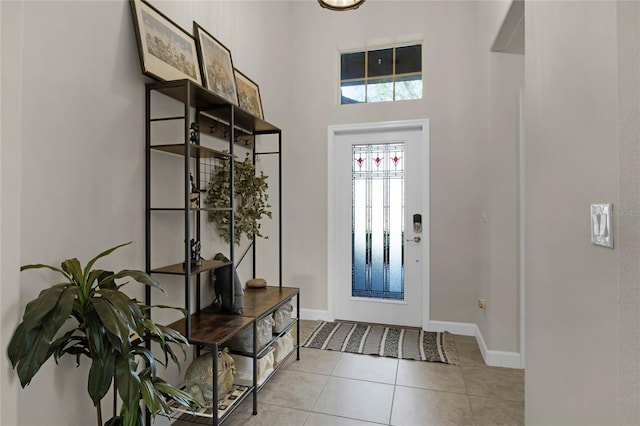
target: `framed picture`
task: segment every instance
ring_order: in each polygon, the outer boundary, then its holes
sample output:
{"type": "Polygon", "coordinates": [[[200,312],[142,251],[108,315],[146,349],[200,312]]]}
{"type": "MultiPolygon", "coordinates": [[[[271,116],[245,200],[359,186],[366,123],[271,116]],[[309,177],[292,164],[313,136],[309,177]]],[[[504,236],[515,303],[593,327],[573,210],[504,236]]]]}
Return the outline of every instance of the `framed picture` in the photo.
{"type": "Polygon", "coordinates": [[[205,87],[217,95],[238,106],[238,99],[236,85],[233,75],[233,65],[230,50],[217,40],[196,22],[194,20],[194,32],[196,37],[197,49],[201,65],[205,83],[205,87]]]}
{"type": "Polygon", "coordinates": [[[612,226],[613,204],[591,204],[591,240],[592,244],[598,245],[610,248],[613,248],[613,231],[612,226]]]}
{"type": "Polygon", "coordinates": [[[202,85],[195,40],[192,36],[144,0],[130,0],[143,74],[148,75],[156,79],[166,81],[184,79],[189,79],[202,85]]]}
{"type": "Polygon", "coordinates": [[[264,117],[260,94],[258,85],[241,72],[236,69],[235,74],[236,83],[238,91],[238,95],[239,107],[259,118],[264,119],[264,117]]]}

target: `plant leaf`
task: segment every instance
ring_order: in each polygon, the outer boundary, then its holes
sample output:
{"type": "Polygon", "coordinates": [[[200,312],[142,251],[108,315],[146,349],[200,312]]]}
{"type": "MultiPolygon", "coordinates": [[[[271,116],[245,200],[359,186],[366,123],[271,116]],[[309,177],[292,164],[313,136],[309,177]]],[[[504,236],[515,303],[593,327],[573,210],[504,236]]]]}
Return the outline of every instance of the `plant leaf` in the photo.
{"type": "Polygon", "coordinates": [[[187,310],[184,308],[172,306],[162,305],[156,305],[146,306],[145,304],[145,308],[151,309],[152,308],[166,309],[177,310],[181,312],[186,319],[187,314],[187,310]]]}
{"type": "Polygon", "coordinates": [[[25,310],[24,321],[17,328],[9,344],[8,354],[14,368],[18,365],[17,371],[23,387],[29,384],[31,380],[43,364],[53,353],[48,350],[54,338],[61,326],[65,323],[71,312],[78,287],[65,287],[65,285],[57,285],[41,292],[39,297],[28,304],[25,310]]]}
{"type": "MultiPolygon", "coordinates": [[[[34,327],[41,325],[43,319],[55,306],[67,285],[63,283],[55,285],[42,291],[37,298],[28,303],[23,316],[22,329],[21,333],[24,335],[28,334],[34,327]]],[[[9,346],[9,355],[13,362],[14,357],[12,355],[13,352],[19,358],[30,348],[21,346],[21,337],[14,334],[9,346]]]]}
{"type": "Polygon", "coordinates": [[[147,362],[147,366],[144,370],[148,370],[152,377],[155,377],[156,371],[155,359],[152,351],[144,347],[140,347],[132,350],[131,354],[140,356],[144,358],[147,362]]]}
{"type": "Polygon", "coordinates": [[[85,267],[84,274],[86,276],[92,268],[96,261],[103,257],[108,255],[117,249],[124,246],[131,244],[132,243],[131,241],[126,243],[120,244],[116,246],[106,250],[96,256],[87,263],[85,267]]]}
{"type": "Polygon", "coordinates": [[[66,288],[65,288],[54,308],[46,316],[43,320],[43,326],[42,331],[45,336],[45,342],[47,342],[49,346],[45,359],[48,359],[53,353],[52,347],[55,343],[54,338],[64,323],[71,317],[71,313],[73,309],[75,299],[78,292],[79,288],[75,286],[71,286],[66,288]]]}
{"type": "Polygon", "coordinates": [[[146,285],[157,288],[164,293],[166,293],[157,280],[153,279],[151,276],[144,272],[139,270],[123,270],[116,273],[113,278],[116,279],[127,277],[130,277],[139,282],[146,285]]]}
{"type": "Polygon", "coordinates": [[[96,280],[100,281],[99,277],[106,272],[106,271],[99,269],[94,269],[96,270],[91,270],[88,275],[84,275],[86,276],[87,284],[91,287],[96,280]]]}
{"type": "Polygon", "coordinates": [[[198,408],[200,405],[190,394],[171,385],[164,380],[160,378],[156,378],[154,381],[154,385],[156,389],[160,392],[166,397],[175,401],[184,406],[194,409],[198,408]]]}
{"type": "MultiPolygon", "coordinates": [[[[100,318],[94,309],[93,309],[85,313],[85,320],[84,327],[88,342],[91,352],[95,351],[101,353],[106,352],[111,344],[110,336],[100,318]]],[[[114,343],[118,344],[120,343],[114,336],[114,343]]]]}
{"type": "Polygon", "coordinates": [[[129,328],[125,318],[109,301],[102,297],[98,297],[91,299],[91,301],[100,320],[108,332],[112,334],[120,343],[122,348],[121,353],[125,354],[129,352],[128,347],[129,328]]]}
{"type": "Polygon", "coordinates": [[[143,331],[139,329],[145,318],[143,313],[138,304],[121,291],[108,289],[100,289],[97,293],[101,295],[103,299],[108,300],[109,302],[125,319],[129,329],[138,333],[143,333],[143,331]]]}
{"type": "Polygon", "coordinates": [[[186,337],[181,334],[181,333],[170,327],[161,325],[160,324],[156,324],[159,329],[163,332],[165,340],[171,341],[171,342],[183,344],[188,347],[189,343],[186,337]]]}
{"type": "Polygon", "coordinates": [[[31,331],[26,339],[33,339],[33,343],[29,351],[19,361],[17,365],[17,373],[20,379],[21,385],[24,388],[29,384],[31,380],[50,355],[48,352],[49,344],[46,340],[46,334],[42,331],[42,327],[34,327],[31,331]]]}
{"type": "Polygon", "coordinates": [[[23,265],[20,269],[20,271],[23,271],[31,269],[39,269],[43,268],[45,269],[49,269],[53,271],[61,273],[64,276],[71,281],[71,276],[62,270],[56,267],[50,265],[42,264],[26,264],[28,265],[23,265]]]}
{"type": "Polygon", "coordinates": [[[144,326],[147,331],[151,334],[159,337],[162,343],[163,341],[164,343],[164,335],[160,328],[153,321],[149,319],[145,319],[144,322],[144,326]]]}
{"type": "MultiPolygon", "coordinates": [[[[126,357],[128,358],[118,358],[116,361],[116,374],[118,391],[123,403],[123,409],[126,408],[126,411],[130,411],[135,410],[139,403],[140,381],[137,371],[137,364],[133,358],[126,357]]],[[[127,415],[125,413],[125,425],[127,415]]]]}
{"type": "Polygon", "coordinates": [[[116,353],[110,351],[105,357],[94,355],[92,363],[90,368],[88,380],[88,392],[95,406],[97,406],[106,394],[110,388],[115,369],[115,365],[116,353]]]}
{"type": "Polygon", "coordinates": [[[79,288],[75,286],[69,286],[64,289],[53,309],[50,311],[44,319],[44,331],[48,333],[48,336],[52,342],[58,331],[71,315],[75,299],[79,290],[79,288]]]}
{"type": "Polygon", "coordinates": [[[123,424],[123,420],[121,416],[115,416],[106,422],[104,426],[122,426],[123,424]]]}
{"type": "Polygon", "coordinates": [[[141,390],[142,398],[146,406],[152,414],[152,415],[158,412],[159,407],[158,400],[156,396],[156,391],[152,381],[149,377],[141,374],[141,390]]]}
{"type": "Polygon", "coordinates": [[[76,356],[76,368],[80,363],[80,355],[84,355],[91,359],[91,354],[89,350],[88,340],[87,340],[86,335],[72,335],[78,330],[77,328],[69,331],[52,343],[48,351],[53,354],[56,363],[60,357],[66,353],[76,356]]]}
{"type": "Polygon", "coordinates": [[[77,258],[70,259],[66,259],[62,264],[62,269],[66,272],[72,277],[72,281],[76,284],[80,286],[84,286],[84,278],[82,270],[81,265],[77,258]]]}

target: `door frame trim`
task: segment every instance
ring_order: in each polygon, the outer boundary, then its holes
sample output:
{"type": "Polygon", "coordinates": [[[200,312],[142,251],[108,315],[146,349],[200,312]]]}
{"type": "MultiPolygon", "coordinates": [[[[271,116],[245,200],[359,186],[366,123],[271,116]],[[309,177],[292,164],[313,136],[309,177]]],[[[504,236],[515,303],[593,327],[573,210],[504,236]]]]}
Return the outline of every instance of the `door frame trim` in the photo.
{"type": "MultiPolygon", "coordinates": [[[[335,219],[333,213],[335,205],[335,178],[334,161],[336,136],[341,134],[388,130],[399,131],[409,130],[419,128],[421,135],[423,163],[429,165],[429,119],[361,123],[353,124],[329,125],[327,132],[327,246],[327,305],[329,316],[335,321],[335,297],[336,293],[335,284],[336,280],[335,273],[335,266],[333,256],[335,252],[335,219]]],[[[429,166],[426,173],[422,176],[423,186],[426,190],[423,194],[422,206],[423,216],[423,241],[425,241],[422,257],[424,281],[422,290],[422,329],[428,329],[430,318],[430,199],[429,166]]]]}

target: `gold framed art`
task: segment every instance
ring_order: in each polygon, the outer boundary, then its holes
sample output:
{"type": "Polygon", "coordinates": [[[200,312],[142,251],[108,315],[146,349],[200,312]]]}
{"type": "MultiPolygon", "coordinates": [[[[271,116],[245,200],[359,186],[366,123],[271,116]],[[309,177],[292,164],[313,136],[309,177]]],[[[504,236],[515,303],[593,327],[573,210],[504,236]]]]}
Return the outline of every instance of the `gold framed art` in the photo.
{"type": "Polygon", "coordinates": [[[139,53],[143,74],[150,76],[158,80],[165,81],[184,79],[189,79],[197,83],[202,84],[195,39],[191,35],[146,1],[142,0],[130,0],[139,53]]]}
{"type": "Polygon", "coordinates": [[[238,95],[238,106],[242,109],[259,118],[264,120],[264,116],[259,88],[257,84],[241,72],[235,69],[235,77],[238,95]]]}
{"type": "Polygon", "coordinates": [[[196,22],[194,21],[194,30],[197,46],[198,56],[200,61],[205,87],[222,98],[238,106],[238,96],[234,76],[232,59],[230,50],[221,43],[196,22]]]}

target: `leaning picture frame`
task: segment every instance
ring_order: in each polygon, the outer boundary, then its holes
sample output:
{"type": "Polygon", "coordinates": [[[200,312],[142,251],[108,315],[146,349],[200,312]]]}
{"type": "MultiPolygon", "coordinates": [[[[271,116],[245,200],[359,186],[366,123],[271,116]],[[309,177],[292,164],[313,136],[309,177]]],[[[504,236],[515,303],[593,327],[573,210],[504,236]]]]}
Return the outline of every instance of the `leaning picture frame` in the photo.
{"type": "Polygon", "coordinates": [[[143,74],[158,80],[165,81],[188,79],[201,85],[202,83],[195,40],[193,36],[180,27],[157,9],[144,0],[130,0],[140,59],[143,74]]]}
{"type": "Polygon", "coordinates": [[[200,61],[205,87],[222,98],[235,105],[238,105],[238,100],[236,84],[234,77],[233,64],[230,50],[227,48],[195,21],[194,20],[193,25],[197,48],[198,56],[200,61]]]}
{"type": "Polygon", "coordinates": [[[238,106],[242,109],[259,118],[264,119],[264,116],[259,88],[257,84],[240,71],[235,68],[235,76],[238,93],[238,106]]]}

